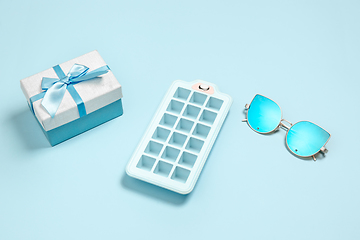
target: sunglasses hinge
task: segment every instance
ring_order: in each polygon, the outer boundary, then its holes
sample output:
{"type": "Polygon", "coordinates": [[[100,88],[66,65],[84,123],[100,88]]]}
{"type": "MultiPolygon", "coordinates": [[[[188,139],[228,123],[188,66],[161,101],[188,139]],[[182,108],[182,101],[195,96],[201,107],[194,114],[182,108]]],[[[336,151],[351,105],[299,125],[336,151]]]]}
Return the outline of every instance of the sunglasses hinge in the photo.
{"type": "Polygon", "coordinates": [[[327,153],[328,151],[324,146],[319,150],[323,153],[327,153]]]}

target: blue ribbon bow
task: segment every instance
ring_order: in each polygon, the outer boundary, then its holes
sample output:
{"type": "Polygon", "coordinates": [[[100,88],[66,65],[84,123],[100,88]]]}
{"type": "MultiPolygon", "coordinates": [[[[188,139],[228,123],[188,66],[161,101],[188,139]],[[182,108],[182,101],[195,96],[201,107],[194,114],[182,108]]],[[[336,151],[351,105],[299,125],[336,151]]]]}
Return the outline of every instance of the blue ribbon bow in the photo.
{"type": "Polygon", "coordinates": [[[59,65],[54,66],[53,68],[59,78],[51,78],[43,77],[42,80],[41,86],[44,91],[30,98],[30,106],[33,112],[33,102],[43,98],[41,103],[53,119],[61,103],[64,96],[66,90],[68,90],[77,105],[80,117],[87,115],[84,103],[76,90],[73,85],[78,83],[92,79],[108,72],[110,69],[107,65],[94,70],[88,73],[89,68],[83,65],[78,64],[74,64],[66,76],[59,65]]]}

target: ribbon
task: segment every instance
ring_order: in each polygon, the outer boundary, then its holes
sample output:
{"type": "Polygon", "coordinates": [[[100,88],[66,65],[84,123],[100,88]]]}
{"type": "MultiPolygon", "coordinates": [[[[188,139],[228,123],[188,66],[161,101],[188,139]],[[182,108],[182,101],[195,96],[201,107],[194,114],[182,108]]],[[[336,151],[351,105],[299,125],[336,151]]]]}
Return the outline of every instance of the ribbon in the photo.
{"type": "Polygon", "coordinates": [[[110,69],[107,65],[94,70],[88,73],[89,68],[83,65],[78,64],[74,64],[66,76],[59,65],[54,66],[53,68],[58,77],[59,78],[51,78],[43,77],[42,80],[41,86],[44,91],[30,98],[30,106],[32,111],[34,112],[33,106],[33,102],[43,98],[41,103],[53,119],[61,103],[65,93],[67,89],[77,105],[79,116],[81,117],[86,115],[86,111],[84,103],[80,96],[76,90],[73,85],[81,82],[86,81],[107,73],[110,69]]]}

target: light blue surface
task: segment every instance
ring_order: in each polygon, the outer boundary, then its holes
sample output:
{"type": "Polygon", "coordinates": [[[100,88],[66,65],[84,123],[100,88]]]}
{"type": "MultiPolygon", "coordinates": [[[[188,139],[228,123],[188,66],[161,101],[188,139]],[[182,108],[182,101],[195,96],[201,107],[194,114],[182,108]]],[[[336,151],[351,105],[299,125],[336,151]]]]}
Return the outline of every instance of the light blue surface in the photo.
{"type": "Polygon", "coordinates": [[[360,1],[350,1],[120,1],[36,1],[0,1],[0,71],[1,75],[0,134],[0,239],[62,239],[262,239],[310,240],[328,239],[360,239],[360,193],[359,128],[355,127],[360,117],[360,1]],[[221,91],[232,96],[235,100],[194,190],[189,196],[182,196],[126,176],[125,167],[167,90],[175,78],[189,81],[200,79],[215,83],[221,91]],[[98,50],[123,87],[124,115],[52,148],[48,143],[28,108],[19,86],[19,80],[94,50],[98,50]],[[308,120],[319,125],[332,134],[327,146],[329,153],[315,162],[298,158],[285,149],[285,131],[281,130],[268,136],[255,133],[241,120],[245,118],[244,107],[257,92],[274,99],[282,108],[284,118],[292,122],[308,120]]]}
{"type": "Polygon", "coordinates": [[[292,126],[287,133],[286,139],[287,145],[292,152],[300,156],[307,157],[311,156],[315,154],[320,151],[320,150],[326,143],[330,137],[330,134],[325,130],[315,124],[308,121],[300,121],[292,126]]]}
{"type": "Polygon", "coordinates": [[[252,129],[258,132],[263,133],[268,133],[275,130],[279,125],[282,117],[282,113],[280,108],[275,102],[268,98],[258,94],[253,98],[247,113],[247,118],[248,122],[252,129]]]}

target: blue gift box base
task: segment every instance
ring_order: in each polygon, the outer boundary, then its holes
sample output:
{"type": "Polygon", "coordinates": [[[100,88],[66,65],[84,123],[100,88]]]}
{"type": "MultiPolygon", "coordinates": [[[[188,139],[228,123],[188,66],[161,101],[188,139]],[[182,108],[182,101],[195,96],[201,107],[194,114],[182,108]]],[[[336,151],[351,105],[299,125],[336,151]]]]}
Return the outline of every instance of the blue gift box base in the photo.
{"type": "Polygon", "coordinates": [[[122,115],[123,113],[122,101],[120,99],[108,105],[89,114],[78,119],[56,128],[46,132],[39,122],[38,122],[41,128],[51,145],[54,146],[62,142],[82,133],[95,127],[117,117],[122,115]]]}

